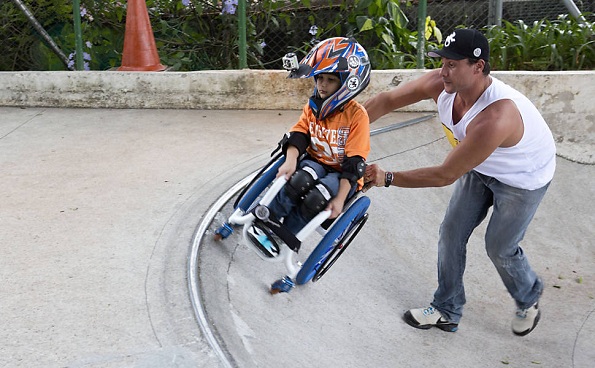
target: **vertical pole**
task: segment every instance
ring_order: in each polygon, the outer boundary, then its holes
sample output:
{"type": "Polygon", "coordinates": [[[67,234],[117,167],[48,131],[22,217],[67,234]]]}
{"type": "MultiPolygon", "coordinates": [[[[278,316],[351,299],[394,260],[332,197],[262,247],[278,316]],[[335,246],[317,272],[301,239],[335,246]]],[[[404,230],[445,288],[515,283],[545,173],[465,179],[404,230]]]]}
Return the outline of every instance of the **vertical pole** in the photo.
{"type": "Polygon", "coordinates": [[[418,25],[417,60],[417,69],[424,69],[425,45],[425,33],[427,10],[427,0],[419,0],[418,5],[418,25]]]}
{"type": "Polygon", "coordinates": [[[238,0],[238,25],[239,45],[238,43],[239,51],[239,68],[243,69],[247,68],[247,52],[246,29],[246,0],[238,0]]]}
{"type": "Polygon", "coordinates": [[[54,53],[59,57],[66,67],[68,67],[69,60],[63,52],[59,47],[53,40],[43,27],[37,20],[26,5],[20,0],[13,0],[13,3],[20,9],[27,19],[32,25],[35,30],[40,34],[43,39],[54,53]]]}
{"type": "Polygon", "coordinates": [[[562,0],[562,1],[568,10],[571,15],[580,23],[582,24],[586,24],[588,22],[587,21],[584,17],[580,12],[580,11],[576,5],[573,0],[562,0]]]}
{"type": "Polygon", "coordinates": [[[75,49],[76,53],[75,56],[75,60],[76,70],[84,70],[83,50],[82,43],[81,19],[80,12],[80,0],[73,0],[73,16],[75,39],[75,49]]]}
{"type": "Polygon", "coordinates": [[[500,27],[502,24],[502,11],[503,9],[502,4],[502,0],[489,0],[488,15],[488,26],[496,26],[500,27]]]}

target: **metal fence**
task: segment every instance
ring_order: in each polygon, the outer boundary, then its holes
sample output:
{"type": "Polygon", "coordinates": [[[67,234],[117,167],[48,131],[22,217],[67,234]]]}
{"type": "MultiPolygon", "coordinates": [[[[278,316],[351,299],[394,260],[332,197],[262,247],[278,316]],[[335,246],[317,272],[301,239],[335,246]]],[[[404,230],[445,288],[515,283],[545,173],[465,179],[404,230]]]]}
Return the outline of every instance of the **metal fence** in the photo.
{"type": "MultiPolygon", "coordinates": [[[[497,24],[498,20],[494,18],[490,19],[490,11],[494,6],[492,0],[429,0],[427,8],[428,15],[435,19],[440,27],[446,30],[450,30],[456,26],[461,25],[480,28],[489,25],[497,24]]],[[[511,22],[522,20],[526,23],[531,23],[542,19],[554,20],[561,14],[572,14],[569,9],[562,0],[502,0],[501,10],[501,19],[511,22]]],[[[595,12],[595,1],[591,0],[585,0],[583,1],[574,1],[574,4],[580,13],[595,12]]],[[[408,13],[414,17],[416,10],[415,5],[408,13]]]]}
{"type": "MultiPolygon", "coordinates": [[[[69,8],[72,17],[72,5],[56,0],[15,0],[0,2],[0,36],[3,40],[0,56],[0,70],[31,70],[66,69],[65,64],[73,59],[73,36],[66,35],[63,18],[69,8]],[[48,43],[16,4],[24,3],[38,22],[63,52],[66,61],[48,55],[48,43]],[[58,9],[58,3],[62,3],[62,9],[58,9]]],[[[260,0],[248,0],[246,8],[249,30],[259,33],[259,43],[249,50],[256,54],[255,48],[261,47],[267,51],[248,61],[248,68],[258,68],[279,69],[281,57],[288,51],[307,48],[313,39],[336,35],[344,35],[351,31],[346,21],[355,7],[357,0],[311,0],[307,6],[294,1],[291,7],[280,7],[274,11],[278,18],[263,13],[260,0]],[[316,27],[322,28],[324,32],[317,32],[316,27]]],[[[480,28],[504,20],[511,22],[522,20],[526,23],[544,19],[554,20],[561,14],[572,14],[569,3],[576,7],[576,11],[588,14],[590,21],[595,10],[595,0],[427,0],[427,15],[433,19],[440,30],[445,33],[459,26],[480,28]]],[[[167,26],[167,22],[173,17],[192,17],[192,10],[198,7],[205,11],[200,17],[217,16],[226,13],[234,15],[238,0],[201,1],[193,0],[151,0],[151,4],[165,3],[173,10],[171,14],[150,18],[160,46],[173,48],[167,52],[170,58],[188,58],[181,43],[182,38],[189,44],[196,42],[196,38],[188,37],[188,28],[165,35],[161,33],[167,26]]],[[[105,22],[105,27],[111,27],[111,35],[105,36],[102,47],[111,51],[110,57],[118,59],[121,51],[125,18],[120,13],[119,24],[105,22]]],[[[408,19],[406,27],[411,30],[418,29],[418,1],[399,1],[399,6],[408,19]]],[[[237,56],[237,37],[230,37],[230,59],[237,56]]],[[[92,64],[93,68],[103,70],[111,66],[104,62],[92,64]]],[[[116,9],[124,4],[114,0],[102,0],[116,9]]],[[[199,30],[216,38],[219,31],[203,29],[199,30]]],[[[83,22],[89,22],[93,14],[83,14],[83,22]]],[[[213,68],[230,68],[231,63],[219,65],[213,68]]],[[[94,27],[101,21],[97,13],[94,27]]],[[[89,1],[96,9],[98,1],[89,1]]],[[[81,5],[83,10],[86,0],[82,0],[81,5]]],[[[193,70],[201,69],[195,66],[193,70]]]]}

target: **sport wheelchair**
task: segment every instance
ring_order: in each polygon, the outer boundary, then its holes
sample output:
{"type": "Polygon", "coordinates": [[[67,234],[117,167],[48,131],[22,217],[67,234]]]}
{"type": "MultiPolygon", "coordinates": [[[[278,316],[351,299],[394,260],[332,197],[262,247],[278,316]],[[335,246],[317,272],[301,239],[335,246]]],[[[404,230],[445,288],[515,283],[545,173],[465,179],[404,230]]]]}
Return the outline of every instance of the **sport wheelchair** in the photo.
{"type": "Polygon", "coordinates": [[[264,166],[238,196],[233,206],[234,211],[225,223],[215,231],[215,240],[223,240],[232,234],[234,225],[242,225],[242,234],[243,242],[257,253],[263,260],[273,262],[284,262],[287,269],[287,275],[273,283],[270,288],[270,293],[288,292],[296,285],[303,285],[310,281],[316,282],[324,275],[343,253],[367,221],[370,199],[357,191],[347,200],[342,214],[334,219],[329,219],[331,211],[326,209],[319,213],[298,232],[295,236],[285,228],[282,223],[275,221],[269,213],[268,206],[287,181],[285,177],[275,178],[279,168],[286,159],[282,154],[278,154],[264,166]],[[302,264],[296,258],[302,242],[311,236],[316,231],[323,237],[302,264]],[[255,231],[266,235],[269,240],[264,246],[254,237],[255,231]]]}

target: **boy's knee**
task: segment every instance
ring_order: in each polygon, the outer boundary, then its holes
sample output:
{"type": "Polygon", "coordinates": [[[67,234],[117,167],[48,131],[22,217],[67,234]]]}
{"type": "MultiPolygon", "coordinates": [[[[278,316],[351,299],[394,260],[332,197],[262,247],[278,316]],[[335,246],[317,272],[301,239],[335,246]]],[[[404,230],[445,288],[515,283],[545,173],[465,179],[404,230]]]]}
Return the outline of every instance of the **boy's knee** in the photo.
{"type": "Polygon", "coordinates": [[[310,190],[305,196],[303,200],[300,205],[300,211],[302,215],[305,218],[309,220],[316,216],[319,213],[326,208],[332,197],[330,193],[327,188],[323,184],[319,183],[310,190]]]}
{"type": "Polygon", "coordinates": [[[285,191],[290,199],[295,202],[296,202],[303,196],[312,188],[313,188],[318,178],[317,174],[313,169],[308,167],[304,167],[295,171],[285,186],[285,191]]]}

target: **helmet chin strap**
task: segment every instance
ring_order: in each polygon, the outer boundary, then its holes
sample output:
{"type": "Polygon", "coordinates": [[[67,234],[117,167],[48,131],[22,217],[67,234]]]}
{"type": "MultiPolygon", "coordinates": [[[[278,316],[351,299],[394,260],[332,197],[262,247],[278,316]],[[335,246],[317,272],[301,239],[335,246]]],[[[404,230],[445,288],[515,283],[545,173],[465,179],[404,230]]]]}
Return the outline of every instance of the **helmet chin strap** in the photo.
{"type": "Polygon", "coordinates": [[[316,118],[319,119],[319,115],[323,104],[326,100],[326,99],[321,98],[317,90],[315,90],[314,94],[310,97],[309,102],[309,104],[316,118]]]}

